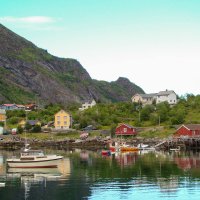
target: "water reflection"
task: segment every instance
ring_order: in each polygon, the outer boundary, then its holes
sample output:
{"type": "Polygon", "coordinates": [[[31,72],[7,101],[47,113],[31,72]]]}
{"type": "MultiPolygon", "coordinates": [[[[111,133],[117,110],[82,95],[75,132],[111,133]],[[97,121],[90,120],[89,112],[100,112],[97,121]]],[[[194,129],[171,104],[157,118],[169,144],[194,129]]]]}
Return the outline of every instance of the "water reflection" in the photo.
{"type": "Polygon", "coordinates": [[[49,183],[62,181],[63,179],[66,180],[69,178],[71,171],[71,167],[69,158],[65,158],[62,160],[58,161],[58,167],[56,168],[10,168],[6,166],[6,157],[9,157],[12,152],[6,152],[6,154],[3,153],[5,152],[0,152],[5,156],[0,156],[0,182],[6,181],[5,182],[7,183],[5,184],[7,188],[12,187],[10,188],[15,187],[20,188],[21,192],[20,193],[20,197],[15,199],[29,199],[32,190],[32,194],[36,187],[41,189],[39,190],[44,190],[44,191],[48,190],[49,183]],[[22,193],[25,193],[23,197],[22,193]]]}
{"type": "Polygon", "coordinates": [[[137,152],[128,152],[124,153],[119,153],[115,155],[115,158],[118,164],[122,167],[130,166],[135,164],[137,159],[138,159],[139,156],[137,152]]]}
{"type": "MultiPolygon", "coordinates": [[[[12,199],[40,199],[46,199],[50,200],[57,199],[106,199],[113,199],[115,196],[115,200],[122,199],[158,199],[163,198],[180,200],[185,199],[182,194],[186,194],[190,193],[199,196],[200,194],[200,152],[181,152],[177,153],[163,152],[129,152],[115,154],[111,156],[103,157],[100,152],[95,152],[79,150],[71,152],[61,151],[57,154],[62,154],[65,158],[59,163],[58,168],[36,169],[21,169],[7,168],[5,164],[5,159],[13,152],[0,152],[0,182],[6,182],[6,187],[0,191],[0,196],[8,197],[9,193],[13,193],[12,199]]],[[[197,198],[194,195],[192,199],[197,198]]]]}

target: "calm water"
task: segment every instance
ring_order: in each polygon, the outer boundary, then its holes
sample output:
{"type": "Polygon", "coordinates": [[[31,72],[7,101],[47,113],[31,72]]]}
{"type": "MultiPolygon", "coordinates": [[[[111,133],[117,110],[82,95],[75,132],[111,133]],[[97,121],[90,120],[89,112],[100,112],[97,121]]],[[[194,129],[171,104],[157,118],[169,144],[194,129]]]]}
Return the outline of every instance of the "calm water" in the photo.
{"type": "Polygon", "coordinates": [[[5,187],[0,186],[0,200],[17,200],[26,199],[33,200],[37,199],[58,200],[63,199],[78,200],[83,199],[96,200],[100,199],[107,200],[140,200],[151,199],[155,200],[159,199],[170,200],[195,200],[200,198],[200,152],[175,153],[147,152],[118,154],[107,157],[102,157],[100,153],[77,150],[73,152],[59,151],[50,152],[64,155],[65,158],[59,163],[59,167],[54,169],[30,169],[24,170],[7,168],[5,162],[6,158],[18,154],[17,152],[0,151],[0,183],[5,183],[5,187]]]}

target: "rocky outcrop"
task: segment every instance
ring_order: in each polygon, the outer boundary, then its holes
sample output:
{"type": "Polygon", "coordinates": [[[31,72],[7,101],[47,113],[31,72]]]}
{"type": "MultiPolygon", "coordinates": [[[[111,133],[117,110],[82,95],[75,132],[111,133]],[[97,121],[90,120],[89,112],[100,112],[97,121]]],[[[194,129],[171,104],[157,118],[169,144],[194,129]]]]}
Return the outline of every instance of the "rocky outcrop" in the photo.
{"type": "Polygon", "coordinates": [[[145,93],[142,89],[125,78],[120,78],[115,82],[109,82],[93,80],[88,73],[76,59],[70,59],[60,58],[53,56],[43,49],[38,48],[32,43],[21,37],[0,24],[0,101],[5,102],[25,103],[29,101],[35,101],[36,97],[47,103],[56,103],[67,104],[75,102],[81,102],[89,99],[93,99],[104,102],[109,101],[130,101],[131,96],[138,92],[139,93],[145,93]]]}

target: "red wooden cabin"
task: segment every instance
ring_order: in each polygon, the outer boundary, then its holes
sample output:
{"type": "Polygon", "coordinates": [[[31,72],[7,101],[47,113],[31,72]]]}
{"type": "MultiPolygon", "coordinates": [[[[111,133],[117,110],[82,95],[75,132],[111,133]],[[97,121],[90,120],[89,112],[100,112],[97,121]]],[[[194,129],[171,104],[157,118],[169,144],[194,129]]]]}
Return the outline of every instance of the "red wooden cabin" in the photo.
{"type": "Polygon", "coordinates": [[[116,129],[116,135],[136,135],[137,133],[137,131],[135,127],[125,124],[120,124],[116,129]]]}
{"type": "Polygon", "coordinates": [[[175,134],[175,136],[190,136],[188,137],[196,136],[200,136],[200,124],[186,124],[188,125],[183,125],[178,128],[175,134]]]}

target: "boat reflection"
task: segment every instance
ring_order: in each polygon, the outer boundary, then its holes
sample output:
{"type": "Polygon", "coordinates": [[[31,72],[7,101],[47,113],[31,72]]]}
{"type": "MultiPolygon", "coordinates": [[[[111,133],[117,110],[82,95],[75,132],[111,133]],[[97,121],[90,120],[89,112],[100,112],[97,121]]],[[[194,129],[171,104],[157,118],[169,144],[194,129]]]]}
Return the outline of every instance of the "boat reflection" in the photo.
{"type": "Polygon", "coordinates": [[[117,162],[121,167],[125,167],[128,166],[133,165],[135,164],[137,159],[138,159],[138,153],[136,152],[125,152],[127,153],[123,153],[115,154],[115,158],[117,162]]]}
{"type": "Polygon", "coordinates": [[[58,167],[56,168],[8,168],[6,174],[7,180],[10,179],[20,179],[22,189],[23,187],[24,189],[24,199],[28,199],[30,195],[30,191],[32,186],[37,185],[39,185],[43,187],[41,188],[45,188],[49,185],[46,184],[49,182],[56,181],[67,180],[70,175],[71,169],[70,164],[70,160],[67,158],[65,158],[58,163],[58,167]]]}

